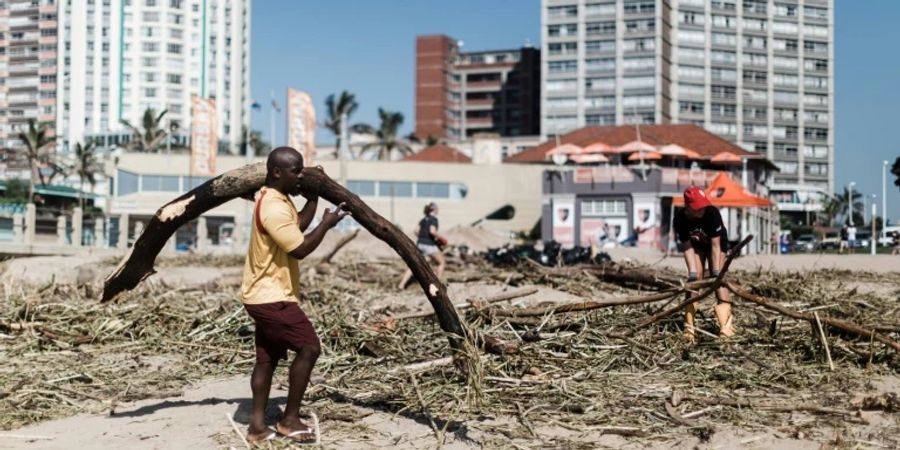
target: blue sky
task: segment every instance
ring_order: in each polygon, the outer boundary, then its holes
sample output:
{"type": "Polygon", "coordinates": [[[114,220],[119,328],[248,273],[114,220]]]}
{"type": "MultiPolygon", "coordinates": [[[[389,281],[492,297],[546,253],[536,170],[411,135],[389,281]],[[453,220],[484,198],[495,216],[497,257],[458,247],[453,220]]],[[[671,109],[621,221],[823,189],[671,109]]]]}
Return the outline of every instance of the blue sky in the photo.
{"type": "MultiPolygon", "coordinates": [[[[464,50],[517,48],[529,40],[537,46],[540,36],[540,0],[254,0],[252,29],[252,96],[264,107],[253,115],[253,127],[269,135],[270,91],[274,90],[277,101],[283,106],[286,88],[290,86],[310,93],[321,117],[325,96],[347,90],[356,94],[360,107],[352,121],[377,124],[377,107],[400,111],[405,115],[404,134],[411,131],[414,123],[414,37],[420,34],[445,34],[464,41],[464,50]]],[[[878,195],[880,208],[882,159],[892,161],[900,154],[900,140],[895,132],[900,128],[900,57],[897,46],[900,41],[900,0],[836,0],[835,89],[836,191],[852,180],[862,192],[878,195]]],[[[888,207],[891,218],[900,219],[900,190],[889,184],[888,207]]],[[[276,118],[276,136],[283,142],[284,115],[276,118]]],[[[332,135],[321,128],[317,134],[318,142],[331,142],[332,135]]]]}

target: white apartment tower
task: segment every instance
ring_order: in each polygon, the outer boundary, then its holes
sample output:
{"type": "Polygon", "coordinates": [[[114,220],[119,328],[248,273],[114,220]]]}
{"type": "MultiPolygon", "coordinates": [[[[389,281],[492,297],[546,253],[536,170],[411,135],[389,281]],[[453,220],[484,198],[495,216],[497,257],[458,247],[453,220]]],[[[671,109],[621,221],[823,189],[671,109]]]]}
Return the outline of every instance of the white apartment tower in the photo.
{"type": "Polygon", "coordinates": [[[584,126],[632,123],[696,123],[746,149],[767,155],[782,170],[773,177],[776,184],[786,185],[798,184],[833,192],[834,90],[833,0],[542,0],[542,58],[541,131],[546,137],[584,126]]]}
{"type": "Polygon", "coordinates": [[[242,125],[249,126],[250,86],[250,0],[59,0],[58,66],[60,83],[57,98],[57,125],[63,149],[90,137],[99,139],[102,145],[116,145],[130,133],[121,122],[122,118],[138,126],[146,109],[167,110],[166,127],[170,121],[179,129],[174,133],[185,143],[190,133],[192,95],[216,98],[220,145],[235,153],[241,139],[242,125]]]}

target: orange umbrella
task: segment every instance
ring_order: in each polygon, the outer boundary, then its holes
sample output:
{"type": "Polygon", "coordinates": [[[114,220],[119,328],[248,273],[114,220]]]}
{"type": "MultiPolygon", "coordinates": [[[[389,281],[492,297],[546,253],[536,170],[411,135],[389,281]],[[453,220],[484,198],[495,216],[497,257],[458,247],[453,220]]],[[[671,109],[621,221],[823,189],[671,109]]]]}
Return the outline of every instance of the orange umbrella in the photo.
{"type": "Polygon", "coordinates": [[[615,152],[615,149],[611,146],[605,143],[601,142],[597,142],[587,146],[583,148],[583,152],[587,154],[604,153],[608,153],[615,152]]]}
{"type": "Polygon", "coordinates": [[[582,154],[570,156],[572,160],[577,163],[604,163],[609,162],[609,158],[599,153],[592,153],[588,154],[582,154]]]}
{"type": "Polygon", "coordinates": [[[702,159],[701,155],[697,152],[683,147],[676,144],[669,144],[662,147],[658,152],[664,156],[679,157],[683,157],[691,159],[702,159]]]}
{"type": "Polygon", "coordinates": [[[651,152],[656,151],[656,147],[650,144],[637,140],[636,141],[632,141],[616,148],[616,152],[621,153],[637,152],[641,151],[646,152],[651,152]]]}
{"type": "Polygon", "coordinates": [[[743,160],[739,156],[729,152],[724,151],[717,154],[710,159],[711,162],[718,164],[741,164],[743,160]]]}
{"type": "Polygon", "coordinates": [[[658,160],[662,159],[662,155],[658,152],[654,151],[642,151],[640,152],[636,152],[630,155],[627,159],[630,161],[639,161],[658,160]]]}

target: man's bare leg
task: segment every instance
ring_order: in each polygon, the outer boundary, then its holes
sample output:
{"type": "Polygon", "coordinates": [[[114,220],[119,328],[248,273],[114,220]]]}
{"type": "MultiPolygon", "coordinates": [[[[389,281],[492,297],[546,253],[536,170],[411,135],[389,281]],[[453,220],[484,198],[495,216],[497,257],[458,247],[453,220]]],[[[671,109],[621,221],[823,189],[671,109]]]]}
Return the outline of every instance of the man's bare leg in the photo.
{"type": "Polygon", "coordinates": [[[720,328],[720,336],[730,337],[734,336],[735,332],[733,324],[732,308],[730,294],[726,288],[720,288],[716,290],[717,303],[714,309],[720,328]]]}
{"type": "Polygon", "coordinates": [[[403,290],[413,275],[411,270],[409,269],[408,268],[402,277],[400,282],[397,286],[398,290],[403,290]]]}
{"type": "Polygon", "coordinates": [[[437,267],[435,271],[437,278],[440,279],[442,278],[446,265],[446,259],[442,253],[438,251],[432,254],[433,260],[437,263],[437,267]]]}
{"type": "Polygon", "coordinates": [[[312,369],[320,354],[321,350],[319,345],[314,346],[310,345],[300,349],[291,365],[289,375],[289,387],[287,403],[283,417],[276,426],[280,434],[287,435],[295,431],[304,430],[308,428],[299,418],[299,407],[308,385],[309,380],[312,369]]]}
{"type": "Polygon", "coordinates": [[[251,414],[247,436],[248,441],[255,442],[263,439],[271,433],[265,422],[265,412],[270,392],[271,383],[274,372],[277,366],[277,360],[264,363],[256,362],[251,378],[251,388],[253,397],[251,414]]]}

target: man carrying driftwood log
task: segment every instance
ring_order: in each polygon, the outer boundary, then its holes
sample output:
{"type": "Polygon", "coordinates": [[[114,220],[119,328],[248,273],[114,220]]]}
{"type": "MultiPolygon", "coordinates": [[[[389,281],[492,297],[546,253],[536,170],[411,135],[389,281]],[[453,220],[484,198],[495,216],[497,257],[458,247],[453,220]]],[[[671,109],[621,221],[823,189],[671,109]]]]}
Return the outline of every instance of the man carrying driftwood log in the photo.
{"type": "Polygon", "coordinates": [[[242,286],[242,300],[247,311],[255,322],[256,361],[251,380],[253,399],[252,409],[247,437],[249,441],[258,442],[271,439],[280,434],[301,442],[314,441],[314,431],[299,420],[299,407],[307,386],[312,368],[320,353],[320,343],[313,327],[298,303],[299,283],[298,260],[307,256],[320,244],[326,232],[335,226],[348,213],[341,210],[342,204],[334,211],[326,211],[317,227],[304,237],[303,233],[314,219],[318,198],[300,191],[300,182],[303,160],[299,152],[289,147],[279,147],[268,155],[265,186],[261,188],[256,197],[251,238],[244,268],[242,286]],[[282,418],[273,430],[266,426],[265,415],[273,374],[279,360],[287,358],[287,349],[297,353],[289,369],[289,387],[287,404],[282,418]],[[299,214],[289,197],[302,194],[308,200],[299,214]]]}
{"type": "MultiPolygon", "coordinates": [[[[704,277],[704,270],[708,267],[708,276],[717,277],[725,260],[728,241],[727,230],[723,222],[719,209],[711,204],[703,190],[696,186],[690,186],[684,192],[685,208],[675,214],[673,225],[676,237],[681,245],[688,271],[688,281],[695,281],[704,277]]],[[[714,309],[720,328],[720,336],[731,337],[735,332],[732,322],[731,301],[728,289],[723,287],[716,290],[717,303],[714,309]]],[[[696,305],[692,303],[686,307],[684,337],[690,341],[695,341],[694,321],[696,312],[696,305]]]]}

